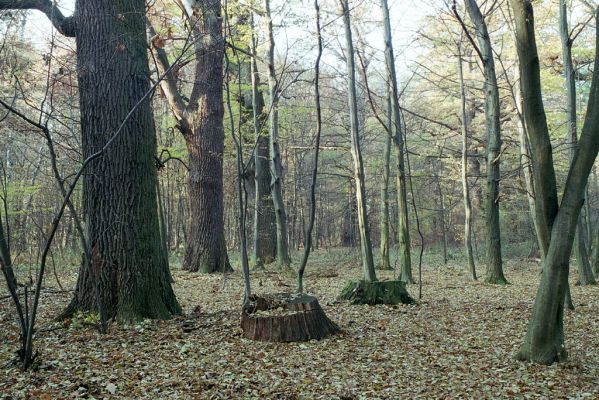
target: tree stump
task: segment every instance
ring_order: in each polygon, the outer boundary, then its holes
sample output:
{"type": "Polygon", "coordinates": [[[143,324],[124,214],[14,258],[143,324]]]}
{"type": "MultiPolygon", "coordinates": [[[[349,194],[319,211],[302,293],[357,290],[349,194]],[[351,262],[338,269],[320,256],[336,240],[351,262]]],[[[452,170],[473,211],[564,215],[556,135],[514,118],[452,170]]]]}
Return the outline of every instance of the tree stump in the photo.
{"type": "Polygon", "coordinates": [[[245,337],[253,340],[275,342],[287,342],[308,341],[314,339],[319,340],[340,330],[338,326],[328,318],[320,306],[318,301],[315,297],[303,294],[292,294],[281,293],[261,296],[251,295],[249,301],[242,311],[241,326],[245,337]]]}
{"type": "Polygon", "coordinates": [[[367,304],[371,305],[382,304],[412,304],[415,302],[408,293],[404,282],[400,281],[378,281],[370,282],[363,280],[357,281],[350,281],[342,291],[339,297],[340,300],[347,300],[352,302],[352,304],[367,304]]]}

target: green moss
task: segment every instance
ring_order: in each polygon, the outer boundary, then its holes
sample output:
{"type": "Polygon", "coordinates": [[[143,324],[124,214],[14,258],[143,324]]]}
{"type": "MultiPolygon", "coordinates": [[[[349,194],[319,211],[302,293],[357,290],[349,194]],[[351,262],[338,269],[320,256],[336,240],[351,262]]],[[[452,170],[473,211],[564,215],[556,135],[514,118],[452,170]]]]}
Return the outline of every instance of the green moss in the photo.
{"type": "Polygon", "coordinates": [[[382,304],[413,304],[414,300],[410,296],[407,291],[404,282],[398,281],[380,281],[370,282],[361,280],[359,281],[350,281],[343,289],[339,297],[340,300],[347,300],[352,302],[352,304],[367,304],[371,305],[382,304]]]}

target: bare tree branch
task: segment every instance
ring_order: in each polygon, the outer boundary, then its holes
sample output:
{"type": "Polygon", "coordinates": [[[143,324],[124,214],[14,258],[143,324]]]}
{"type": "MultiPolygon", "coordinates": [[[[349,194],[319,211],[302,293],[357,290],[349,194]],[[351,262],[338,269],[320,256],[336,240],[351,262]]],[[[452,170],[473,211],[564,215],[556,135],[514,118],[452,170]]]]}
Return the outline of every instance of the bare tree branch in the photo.
{"type": "Polygon", "coordinates": [[[72,37],[76,37],[76,26],[72,16],[70,17],[65,17],[56,5],[55,3],[49,0],[0,0],[0,10],[17,9],[27,10],[32,9],[38,10],[44,13],[53,24],[58,31],[65,36],[72,37]]]}

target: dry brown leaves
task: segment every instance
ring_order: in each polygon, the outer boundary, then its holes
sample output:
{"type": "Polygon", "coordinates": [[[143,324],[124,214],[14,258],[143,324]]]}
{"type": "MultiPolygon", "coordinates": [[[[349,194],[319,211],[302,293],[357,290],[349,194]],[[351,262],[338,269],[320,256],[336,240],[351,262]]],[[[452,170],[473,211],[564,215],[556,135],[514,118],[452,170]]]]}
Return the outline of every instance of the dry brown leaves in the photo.
{"type": "MultiPolygon", "coordinates": [[[[242,279],[237,272],[227,277],[196,275],[175,270],[177,295],[187,315],[170,321],[148,321],[129,327],[112,325],[108,334],[102,335],[87,326],[77,328],[56,326],[51,319],[68,301],[68,295],[47,294],[43,298],[40,328],[36,344],[40,354],[37,370],[21,374],[15,366],[6,366],[16,348],[17,330],[9,300],[0,301],[0,399],[117,398],[180,399],[386,399],[409,398],[599,398],[599,287],[573,287],[573,297],[578,309],[567,315],[566,337],[570,362],[547,367],[515,362],[513,356],[523,336],[538,281],[538,264],[509,263],[505,272],[512,284],[503,288],[470,281],[457,267],[424,271],[424,298],[417,306],[354,306],[334,301],[347,279],[359,277],[359,269],[313,265],[306,280],[307,290],[318,297],[329,317],[341,326],[343,333],[320,342],[277,344],[253,342],[242,337],[239,326],[242,279]]],[[[294,276],[269,272],[253,273],[254,292],[264,293],[285,291],[294,286],[294,276]]],[[[72,284],[75,278],[72,273],[62,279],[72,284]]],[[[411,295],[417,295],[416,286],[410,286],[411,295]]],[[[380,273],[382,278],[391,278],[391,273],[380,273]]]]}

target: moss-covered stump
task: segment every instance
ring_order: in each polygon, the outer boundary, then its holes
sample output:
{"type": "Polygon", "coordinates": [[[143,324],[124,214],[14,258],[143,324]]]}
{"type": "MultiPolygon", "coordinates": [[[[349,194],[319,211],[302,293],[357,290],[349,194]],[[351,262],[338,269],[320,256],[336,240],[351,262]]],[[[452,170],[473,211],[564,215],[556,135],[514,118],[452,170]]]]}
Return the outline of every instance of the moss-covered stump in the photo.
{"type": "Polygon", "coordinates": [[[352,304],[367,304],[371,305],[382,304],[411,304],[415,303],[408,293],[404,282],[400,281],[378,281],[370,282],[363,280],[357,281],[350,281],[343,289],[339,297],[340,300],[347,300],[352,302],[352,304]]]}
{"type": "Polygon", "coordinates": [[[318,340],[335,333],[339,331],[339,327],[327,317],[315,297],[303,294],[289,294],[281,293],[261,296],[252,295],[249,302],[242,310],[241,326],[245,337],[253,340],[275,342],[287,342],[308,341],[314,339],[318,340]]]}

